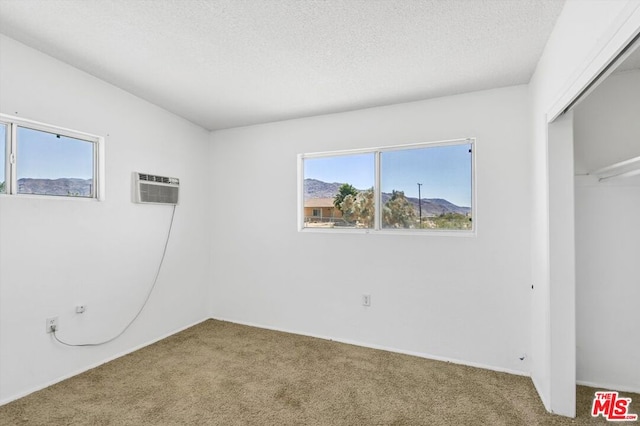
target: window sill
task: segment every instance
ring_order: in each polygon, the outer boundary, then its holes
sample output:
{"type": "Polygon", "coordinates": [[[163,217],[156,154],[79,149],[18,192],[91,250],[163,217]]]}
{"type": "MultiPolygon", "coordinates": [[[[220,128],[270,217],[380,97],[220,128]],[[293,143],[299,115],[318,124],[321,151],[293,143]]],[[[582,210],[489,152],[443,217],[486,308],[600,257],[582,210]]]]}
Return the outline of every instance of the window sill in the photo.
{"type": "Polygon", "coordinates": [[[68,200],[88,202],[95,201],[103,201],[104,199],[97,198],[91,197],[84,197],[62,196],[45,195],[29,194],[12,194],[0,193],[0,197],[4,197],[7,199],[24,199],[51,200],[68,200]]]}
{"type": "Polygon", "coordinates": [[[300,228],[297,232],[316,234],[358,234],[406,236],[435,237],[464,237],[462,238],[476,237],[477,233],[475,230],[469,231],[433,230],[422,230],[424,231],[408,229],[383,229],[379,230],[371,229],[359,229],[347,228],[343,229],[339,228],[300,228]]]}

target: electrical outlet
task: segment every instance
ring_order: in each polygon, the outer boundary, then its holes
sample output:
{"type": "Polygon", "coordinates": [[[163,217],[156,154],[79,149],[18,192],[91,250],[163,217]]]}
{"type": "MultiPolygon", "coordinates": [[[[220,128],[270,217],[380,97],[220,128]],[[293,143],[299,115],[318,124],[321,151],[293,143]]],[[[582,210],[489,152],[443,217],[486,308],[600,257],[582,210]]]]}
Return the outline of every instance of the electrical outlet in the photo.
{"type": "Polygon", "coordinates": [[[75,311],[77,314],[81,314],[85,312],[86,308],[86,305],[77,305],[75,309],[75,311]]]}
{"type": "Polygon", "coordinates": [[[55,317],[51,317],[46,319],[46,333],[51,333],[55,329],[57,332],[58,328],[58,318],[56,315],[55,317]]]}
{"type": "Polygon", "coordinates": [[[371,302],[371,296],[368,294],[363,294],[362,299],[362,305],[367,307],[370,306],[371,302]]]}

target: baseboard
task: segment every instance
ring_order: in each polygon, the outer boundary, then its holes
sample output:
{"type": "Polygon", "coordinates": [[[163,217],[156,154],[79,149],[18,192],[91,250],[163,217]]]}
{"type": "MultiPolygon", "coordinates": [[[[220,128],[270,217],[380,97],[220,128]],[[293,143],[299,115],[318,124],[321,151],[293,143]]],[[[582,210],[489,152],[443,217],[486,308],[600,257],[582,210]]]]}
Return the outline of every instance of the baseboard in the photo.
{"type": "Polygon", "coordinates": [[[597,389],[617,391],[621,392],[640,393],[640,387],[621,385],[606,383],[598,383],[587,381],[577,380],[577,385],[585,386],[597,389]]]}
{"type": "Polygon", "coordinates": [[[202,319],[190,324],[162,335],[145,343],[138,345],[132,348],[118,353],[101,361],[94,363],[41,385],[7,398],[0,400],[0,406],[22,398],[30,394],[46,388],[53,385],[90,370],[121,357],[136,351],[194,326],[210,319],[211,318],[206,317],[202,319]]]}
{"type": "Polygon", "coordinates": [[[372,349],[383,350],[389,352],[414,356],[427,359],[446,362],[494,371],[527,377],[531,377],[528,372],[521,371],[495,366],[480,363],[472,362],[420,352],[410,351],[348,339],[338,338],[275,327],[268,326],[239,320],[220,317],[212,317],[211,319],[259,328],[310,337],[358,346],[372,349]]]}

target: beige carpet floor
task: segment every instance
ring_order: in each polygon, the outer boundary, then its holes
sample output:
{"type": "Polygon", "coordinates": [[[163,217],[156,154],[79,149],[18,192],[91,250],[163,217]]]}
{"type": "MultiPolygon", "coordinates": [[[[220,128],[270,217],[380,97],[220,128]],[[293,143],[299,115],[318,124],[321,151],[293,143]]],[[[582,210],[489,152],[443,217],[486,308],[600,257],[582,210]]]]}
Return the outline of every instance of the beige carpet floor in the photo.
{"type": "MultiPolygon", "coordinates": [[[[213,320],[209,320],[145,348],[18,400],[0,407],[0,425],[514,425],[574,425],[607,424],[603,418],[591,418],[590,411],[594,389],[578,386],[577,419],[570,419],[550,414],[545,411],[529,378],[306,337],[213,320]]],[[[631,412],[640,414],[640,394],[624,394],[632,399],[631,412]]]]}

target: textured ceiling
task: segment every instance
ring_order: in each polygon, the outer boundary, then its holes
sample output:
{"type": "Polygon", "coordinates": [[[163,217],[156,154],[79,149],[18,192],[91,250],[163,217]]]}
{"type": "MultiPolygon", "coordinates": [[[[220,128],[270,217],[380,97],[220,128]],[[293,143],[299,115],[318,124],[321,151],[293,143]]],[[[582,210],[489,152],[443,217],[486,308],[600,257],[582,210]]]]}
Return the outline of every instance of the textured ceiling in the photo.
{"type": "Polygon", "coordinates": [[[196,0],[0,0],[0,32],[124,89],[208,129],[219,129],[423,99],[528,82],[565,0],[196,0]]]}

